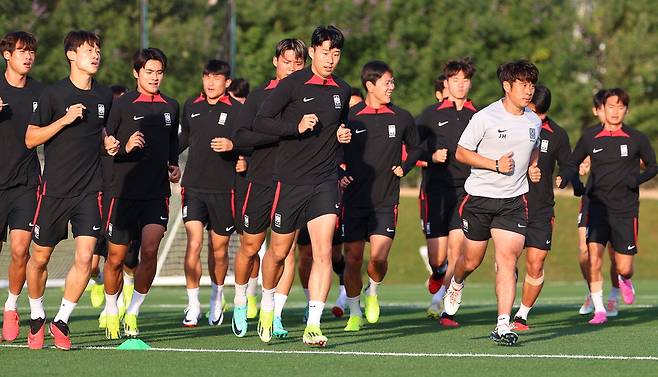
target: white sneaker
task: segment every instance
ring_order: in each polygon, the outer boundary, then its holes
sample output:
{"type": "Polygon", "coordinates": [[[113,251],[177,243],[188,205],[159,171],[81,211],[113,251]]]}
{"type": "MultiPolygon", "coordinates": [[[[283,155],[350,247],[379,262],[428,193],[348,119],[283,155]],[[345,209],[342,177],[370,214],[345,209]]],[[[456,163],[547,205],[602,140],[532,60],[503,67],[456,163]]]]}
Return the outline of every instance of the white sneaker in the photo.
{"type": "Polygon", "coordinates": [[[462,282],[461,288],[457,289],[454,288],[452,282],[448,288],[444,297],[444,309],[447,315],[454,315],[458,310],[460,306],[461,302],[462,293],[464,285],[462,282]]]}
{"type": "Polygon", "coordinates": [[[185,315],[182,321],[182,327],[195,327],[198,325],[198,321],[201,316],[201,311],[200,307],[194,306],[188,306],[184,311],[185,315]]]}
{"type": "Polygon", "coordinates": [[[511,346],[517,343],[518,339],[518,335],[512,330],[509,324],[500,325],[495,328],[490,334],[490,339],[491,339],[498,344],[501,345],[511,346]]]}
{"type": "Polygon", "coordinates": [[[618,311],[619,303],[617,299],[608,299],[606,310],[606,313],[607,317],[614,317],[618,316],[618,311]]]}
{"type": "Polygon", "coordinates": [[[590,295],[587,295],[584,303],[579,310],[579,314],[582,315],[586,315],[590,314],[594,312],[594,305],[593,303],[590,295]]]}
{"type": "Polygon", "coordinates": [[[208,317],[208,322],[210,326],[218,326],[222,324],[223,320],[223,307],[220,301],[217,305],[211,305],[210,311],[208,317]]]}

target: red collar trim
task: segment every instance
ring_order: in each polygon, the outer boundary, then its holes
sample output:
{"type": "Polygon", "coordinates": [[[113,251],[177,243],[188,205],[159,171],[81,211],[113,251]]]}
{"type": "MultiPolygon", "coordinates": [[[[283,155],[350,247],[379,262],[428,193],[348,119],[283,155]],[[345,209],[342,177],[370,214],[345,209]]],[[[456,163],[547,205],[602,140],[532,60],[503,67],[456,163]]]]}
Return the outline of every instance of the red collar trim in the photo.
{"type": "MultiPolygon", "coordinates": [[[[218,102],[221,102],[229,106],[232,106],[232,103],[230,99],[229,95],[225,94],[219,98],[218,102]]],[[[194,103],[198,103],[206,100],[206,98],[202,91],[202,93],[192,102],[194,103]]]]}
{"type": "Polygon", "coordinates": [[[545,119],[542,123],[542,124],[541,128],[551,133],[555,132],[554,131],[551,127],[549,122],[548,119],[545,119]]]}
{"type": "Polygon", "coordinates": [[[339,87],[339,86],[335,81],[333,77],[334,76],[329,76],[329,77],[325,79],[313,74],[311,78],[307,81],[304,83],[307,85],[311,84],[313,85],[328,86],[332,86],[339,87]]]}
{"type": "Polygon", "coordinates": [[[357,116],[361,115],[370,114],[395,114],[395,112],[387,105],[382,105],[379,109],[375,109],[367,105],[365,105],[365,107],[360,111],[356,114],[357,116]]]}
{"type": "Polygon", "coordinates": [[[160,93],[155,94],[157,95],[152,96],[142,93],[140,93],[138,97],[132,102],[135,103],[141,102],[152,103],[167,103],[167,101],[162,97],[160,93]]]}
{"type": "MultiPolygon", "coordinates": [[[[436,109],[436,110],[440,110],[455,107],[455,106],[454,102],[449,100],[445,99],[439,105],[436,109]]],[[[473,111],[476,112],[477,110],[474,106],[471,100],[467,100],[464,104],[463,107],[473,111]]]]}
{"type": "Polygon", "coordinates": [[[274,89],[278,86],[279,82],[279,80],[273,79],[274,80],[270,80],[269,84],[263,89],[267,90],[271,90],[274,89]]]}
{"type": "Polygon", "coordinates": [[[623,137],[630,138],[630,134],[629,136],[623,129],[623,125],[622,127],[615,131],[608,131],[604,129],[602,129],[595,137],[595,138],[608,137],[623,137]]]}

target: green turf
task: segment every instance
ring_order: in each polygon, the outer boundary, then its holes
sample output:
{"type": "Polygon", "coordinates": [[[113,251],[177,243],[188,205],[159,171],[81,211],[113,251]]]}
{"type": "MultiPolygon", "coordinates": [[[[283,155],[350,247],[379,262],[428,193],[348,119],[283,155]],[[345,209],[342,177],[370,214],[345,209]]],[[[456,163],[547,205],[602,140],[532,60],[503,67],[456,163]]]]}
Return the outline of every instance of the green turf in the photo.
{"type": "MultiPolygon", "coordinates": [[[[52,349],[33,351],[23,348],[6,348],[6,343],[0,344],[0,363],[6,376],[64,375],[109,376],[178,376],[201,375],[242,376],[278,375],[345,376],[358,375],[381,376],[412,375],[496,376],[523,375],[569,377],[599,372],[607,375],[621,373],[628,376],[653,375],[658,368],[658,361],[524,358],[448,357],[389,355],[331,355],[326,352],[356,352],[486,354],[509,355],[559,355],[658,356],[655,346],[658,324],[655,305],[658,281],[637,281],[638,298],[634,306],[621,306],[620,315],[604,326],[596,327],[585,324],[589,317],[578,316],[577,311],[585,291],[581,283],[548,283],[538,305],[530,314],[531,331],[522,335],[516,347],[499,347],[486,338],[494,325],[496,316],[493,290],[490,284],[467,283],[463,306],[457,317],[463,327],[449,330],[439,328],[436,322],[425,318],[424,311],[429,295],[418,285],[383,285],[380,292],[380,301],[383,305],[380,323],[368,326],[359,333],[348,334],[341,331],[346,319],[333,319],[327,309],[322,327],[329,338],[329,346],[319,354],[202,353],[163,351],[126,351],[81,349],[65,352],[52,349]]],[[[212,328],[205,324],[193,329],[183,329],[179,325],[186,300],[184,288],[155,288],[149,296],[140,316],[141,339],[156,348],[234,350],[307,351],[301,342],[302,294],[295,286],[283,320],[291,333],[286,340],[275,340],[266,345],[260,342],[255,332],[256,322],[250,321],[250,330],[246,338],[238,339],[230,332],[230,312],[221,326],[212,328]]],[[[71,320],[74,347],[119,346],[120,341],[106,341],[96,325],[97,309],[90,308],[87,295],[82,301],[71,320]]],[[[55,313],[61,290],[48,290],[46,297],[47,312],[51,317],[55,313]]],[[[27,323],[24,319],[21,336],[13,345],[24,345],[27,323]]],[[[202,302],[207,302],[208,288],[202,291],[202,302]]],[[[26,300],[21,298],[21,311],[26,314],[26,300]]],[[[228,289],[229,302],[234,294],[228,289]]],[[[330,296],[333,303],[335,289],[330,296]]]]}

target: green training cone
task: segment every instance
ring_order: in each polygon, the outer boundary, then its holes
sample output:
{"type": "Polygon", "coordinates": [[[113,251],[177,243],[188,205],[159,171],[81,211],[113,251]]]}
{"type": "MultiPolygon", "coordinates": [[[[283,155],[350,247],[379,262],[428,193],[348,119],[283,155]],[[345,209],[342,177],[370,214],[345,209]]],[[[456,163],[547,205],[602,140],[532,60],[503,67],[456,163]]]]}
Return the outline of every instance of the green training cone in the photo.
{"type": "Polygon", "coordinates": [[[152,347],[140,339],[129,339],[127,340],[117,347],[118,350],[147,350],[151,348],[152,347]]]}

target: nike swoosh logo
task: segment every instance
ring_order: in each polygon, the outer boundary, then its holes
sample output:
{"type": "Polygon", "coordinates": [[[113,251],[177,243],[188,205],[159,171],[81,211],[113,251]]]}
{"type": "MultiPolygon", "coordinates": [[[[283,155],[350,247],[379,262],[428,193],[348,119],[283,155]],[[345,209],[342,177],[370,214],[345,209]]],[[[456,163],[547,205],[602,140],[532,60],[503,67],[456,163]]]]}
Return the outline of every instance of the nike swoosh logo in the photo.
{"type": "Polygon", "coordinates": [[[160,216],[160,220],[166,221],[168,219],[165,217],[160,216]]]}
{"type": "Polygon", "coordinates": [[[506,129],[502,130],[498,129],[499,134],[500,133],[508,131],[506,129]]]}
{"type": "Polygon", "coordinates": [[[227,231],[231,231],[234,227],[235,226],[229,226],[231,227],[227,227],[226,226],[225,231],[229,232],[227,231]]]}
{"type": "Polygon", "coordinates": [[[335,204],[335,208],[338,209],[340,208],[339,204],[335,204]]]}
{"type": "Polygon", "coordinates": [[[387,227],[386,230],[388,232],[395,232],[395,229],[391,229],[387,227]]]}
{"type": "Polygon", "coordinates": [[[362,133],[367,131],[367,129],[363,129],[361,130],[355,130],[355,131],[357,134],[362,133]]]}
{"type": "Polygon", "coordinates": [[[140,120],[144,118],[144,116],[133,116],[133,120],[136,121],[140,120]]]}
{"type": "Polygon", "coordinates": [[[29,223],[29,227],[33,227],[36,225],[34,223],[30,222],[29,223]]]}
{"type": "Polygon", "coordinates": [[[101,226],[93,226],[92,228],[94,231],[102,229],[99,227],[101,226]]]}
{"type": "Polygon", "coordinates": [[[522,228],[526,228],[526,225],[518,224],[517,223],[517,227],[522,228]]]}
{"type": "Polygon", "coordinates": [[[551,240],[547,240],[546,243],[547,245],[551,244],[551,240]]]}
{"type": "Polygon", "coordinates": [[[310,98],[304,97],[303,100],[304,103],[310,102],[310,101],[314,100],[314,97],[308,97],[310,98]]]}
{"type": "Polygon", "coordinates": [[[191,118],[194,118],[200,115],[200,113],[193,113],[195,114],[191,114],[191,118]]]}
{"type": "Polygon", "coordinates": [[[635,249],[636,246],[634,244],[633,246],[629,246],[628,245],[627,250],[631,250],[635,249]]]}
{"type": "Polygon", "coordinates": [[[597,148],[593,149],[593,152],[594,154],[602,151],[603,149],[604,148],[599,149],[595,149],[597,148]]]}
{"type": "Polygon", "coordinates": [[[438,126],[440,127],[444,127],[443,126],[448,123],[448,121],[444,121],[446,122],[438,122],[438,126]]]}

